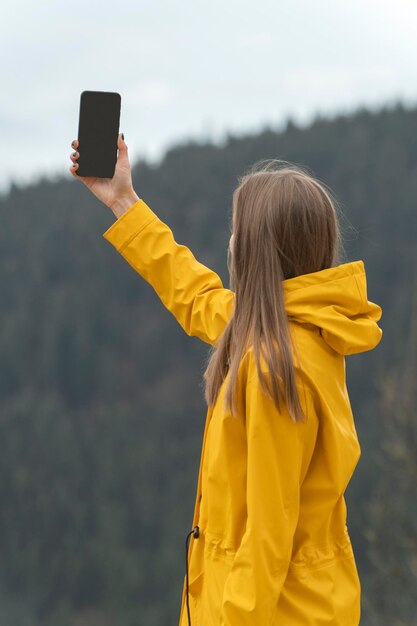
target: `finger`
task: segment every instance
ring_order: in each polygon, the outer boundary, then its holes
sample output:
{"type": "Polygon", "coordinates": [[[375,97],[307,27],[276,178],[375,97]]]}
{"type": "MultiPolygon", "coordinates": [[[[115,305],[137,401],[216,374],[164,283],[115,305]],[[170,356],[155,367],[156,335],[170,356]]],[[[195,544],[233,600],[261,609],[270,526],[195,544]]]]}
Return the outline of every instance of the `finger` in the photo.
{"type": "Polygon", "coordinates": [[[75,163],[69,168],[71,173],[78,178],[78,177],[75,172],[76,172],[77,169],[79,164],[77,163],[75,163]]]}
{"type": "Polygon", "coordinates": [[[118,144],[118,149],[126,149],[126,151],[128,147],[124,139],[124,134],[119,132],[117,146],[118,144]]]}
{"type": "Polygon", "coordinates": [[[75,162],[77,158],[78,160],[79,154],[76,150],[76,152],[74,152],[70,155],[70,159],[74,162],[75,162]]]}
{"type": "Polygon", "coordinates": [[[71,144],[71,145],[74,149],[78,148],[79,144],[78,139],[74,139],[71,144]]]}

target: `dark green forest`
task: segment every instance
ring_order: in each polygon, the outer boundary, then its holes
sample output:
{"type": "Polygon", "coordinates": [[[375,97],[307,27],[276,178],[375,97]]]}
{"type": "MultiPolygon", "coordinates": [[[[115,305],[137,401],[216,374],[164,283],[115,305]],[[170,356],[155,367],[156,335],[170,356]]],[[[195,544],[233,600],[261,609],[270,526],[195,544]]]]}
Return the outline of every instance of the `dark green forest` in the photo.
{"type": "MultiPolygon", "coordinates": [[[[116,218],[67,170],[57,178],[42,177],[35,185],[14,185],[0,199],[0,500],[0,626],[175,626],[178,622],[185,567],[185,538],[191,526],[206,408],[201,379],[209,345],[187,336],[147,282],[101,236],[116,218]]],[[[228,135],[222,144],[194,141],[172,145],[158,165],[141,160],[131,164],[135,191],[172,229],[177,242],[189,246],[198,260],[216,271],[228,288],[227,253],[232,196],[239,175],[259,159],[278,158],[304,165],[331,188],[341,207],[345,262],[362,259],[367,270],[369,299],[381,305],[383,339],[374,351],[346,358],[348,383],[362,455],[347,492],[348,523],[362,585],[362,626],[413,626],[417,612],[417,290],[417,109],[398,103],[372,112],[363,107],[348,115],[317,116],[308,127],[299,128],[290,118],[279,132],[268,125],[255,134],[228,135]]],[[[70,153],[71,136],[62,151],[70,153]]]]}

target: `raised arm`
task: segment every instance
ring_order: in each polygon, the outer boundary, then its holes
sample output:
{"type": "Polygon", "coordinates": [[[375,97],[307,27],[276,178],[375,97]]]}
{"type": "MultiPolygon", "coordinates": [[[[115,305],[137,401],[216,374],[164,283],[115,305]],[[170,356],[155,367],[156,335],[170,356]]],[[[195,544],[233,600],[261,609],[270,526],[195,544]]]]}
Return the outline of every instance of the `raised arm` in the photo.
{"type": "Polygon", "coordinates": [[[189,248],[176,242],[172,231],[141,198],[132,205],[104,232],[103,237],[110,242],[132,267],[152,286],[167,309],[171,312],[188,335],[197,337],[213,346],[222,333],[232,314],[234,303],[234,291],[224,288],[219,275],[198,261],[189,248]]]}
{"type": "Polygon", "coordinates": [[[152,286],[167,309],[171,312],[188,335],[195,336],[212,345],[217,342],[232,314],[234,303],[234,292],[224,288],[221,279],[216,273],[197,261],[190,249],[176,242],[171,230],[136,193],[133,186],[127,145],[124,140],[124,135],[120,133],[117,140],[118,156],[113,178],[82,177],[77,175],[78,159],[82,150],[77,138],[71,145],[76,151],[69,155],[73,163],[70,169],[72,176],[85,184],[96,197],[112,210],[117,219],[103,235],[141,276],[152,286]]]}

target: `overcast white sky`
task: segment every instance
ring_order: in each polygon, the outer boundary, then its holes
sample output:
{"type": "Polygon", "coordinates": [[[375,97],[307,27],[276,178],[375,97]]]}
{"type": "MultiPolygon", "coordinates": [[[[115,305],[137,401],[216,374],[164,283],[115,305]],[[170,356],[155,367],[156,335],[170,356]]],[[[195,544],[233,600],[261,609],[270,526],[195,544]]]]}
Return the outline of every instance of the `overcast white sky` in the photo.
{"type": "Polygon", "coordinates": [[[77,136],[80,93],[84,90],[118,91],[122,98],[120,131],[124,132],[132,163],[139,157],[158,160],[170,144],[192,137],[221,141],[227,131],[235,133],[255,132],[268,123],[278,130],[289,116],[304,126],[318,113],[333,115],[354,110],[361,104],[375,110],[400,98],[407,107],[417,103],[417,0],[350,0],[346,2],[335,0],[208,0],[128,0],[108,1],[16,0],[3,3],[0,21],[0,74],[2,89],[0,105],[0,129],[2,141],[0,164],[0,191],[8,189],[11,180],[20,183],[31,182],[41,175],[69,174],[71,142],[77,136]]]}

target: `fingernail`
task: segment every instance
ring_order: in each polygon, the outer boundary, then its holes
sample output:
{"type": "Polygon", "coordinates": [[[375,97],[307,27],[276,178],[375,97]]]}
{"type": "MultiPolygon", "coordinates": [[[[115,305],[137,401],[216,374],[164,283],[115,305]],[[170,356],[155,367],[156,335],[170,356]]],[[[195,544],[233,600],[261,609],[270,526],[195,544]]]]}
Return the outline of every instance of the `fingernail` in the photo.
{"type": "Polygon", "coordinates": [[[124,135],[122,132],[121,135],[124,142],[124,135]]]}
{"type": "Polygon", "coordinates": [[[77,154],[77,152],[73,152],[73,156],[76,156],[77,154]]]}

